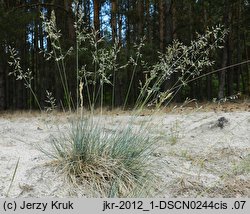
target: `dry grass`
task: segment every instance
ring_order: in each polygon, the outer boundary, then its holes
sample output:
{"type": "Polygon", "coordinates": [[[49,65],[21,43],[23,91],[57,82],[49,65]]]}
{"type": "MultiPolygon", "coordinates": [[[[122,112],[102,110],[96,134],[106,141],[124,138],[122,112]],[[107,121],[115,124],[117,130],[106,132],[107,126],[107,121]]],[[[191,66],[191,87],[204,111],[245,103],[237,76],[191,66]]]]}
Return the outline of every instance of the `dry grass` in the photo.
{"type": "MultiPolygon", "coordinates": [[[[234,103],[230,102],[220,103],[221,104],[210,102],[198,102],[194,101],[189,103],[185,105],[182,103],[171,103],[166,107],[162,108],[157,111],[151,108],[145,108],[140,111],[140,116],[149,116],[153,114],[156,115],[162,115],[167,113],[176,114],[184,113],[187,114],[197,111],[206,112],[212,112],[210,111],[219,112],[227,112],[246,111],[250,111],[250,99],[246,99],[244,100],[239,100],[234,103]]],[[[44,115],[48,116],[48,113],[39,111],[32,110],[32,111],[27,110],[23,110],[13,111],[8,110],[8,111],[0,111],[0,117],[6,118],[27,117],[34,117],[44,115]]],[[[108,115],[112,116],[121,115],[130,115],[135,112],[131,109],[124,110],[121,108],[116,108],[112,109],[103,107],[103,109],[100,108],[95,110],[95,115],[101,115],[108,115]]],[[[74,115],[74,112],[67,112],[55,110],[52,114],[63,117],[65,116],[74,115]]],[[[84,109],[82,114],[86,115],[90,114],[89,110],[84,109]]]]}
{"type": "Polygon", "coordinates": [[[201,182],[198,181],[194,179],[183,176],[177,179],[173,182],[173,186],[171,188],[171,193],[173,197],[200,197],[215,198],[213,197],[219,198],[223,197],[224,198],[233,198],[246,197],[250,197],[250,179],[246,180],[240,178],[234,177],[229,178],[229,177],[223,181],[219,180],[209,187],[201,182]]]}

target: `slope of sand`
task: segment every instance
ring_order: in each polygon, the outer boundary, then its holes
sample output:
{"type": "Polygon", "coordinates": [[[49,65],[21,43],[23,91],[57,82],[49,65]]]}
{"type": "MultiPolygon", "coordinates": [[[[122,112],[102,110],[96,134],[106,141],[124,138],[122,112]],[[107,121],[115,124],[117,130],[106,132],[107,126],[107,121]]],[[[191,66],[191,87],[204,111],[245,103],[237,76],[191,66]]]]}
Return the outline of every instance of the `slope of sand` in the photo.
{"type": "MultiPolygon", "coordinates": [[[[163,113],[151,117],[144,115],[137,118],[134,122],[135,126],[142,124],[147,122],[151,133],[159,137],[159,146],[158,150],[152,153],[152,157],[157,158],[161,164],[156,171],[161,177],[164,185],[159,188],[158,196],[175,197],[179,196],[186,197],[206,196],[207,197],[250,197],[250,113],[247,105],[246,108],[236,111],[229,112],[217,111],[202,111],[204,110],[173,113],[163,113]],[[219,125],[218,121],[223,116],[226,120],[222,129],[219,125]]],[[[69,129],[69,125],[67,116],[59,115],[38,115],[33,116],[29,114],[13,115],[8,114],[0,116],[0,197],[64,197],[68,196],[77,197],[85,197],[84,191],[80,188],[72,187],[67,181],[64,176],[57,172],[51,165],[51,160],[37,148],[50,149],[50,139],[54,136],[58,136],[58,129],[66,133],[69,129]],[[18,159],[19,162],[13,183],[11,182],[18,159]]],[[[125,115],[106,115],[98,119],[104,123],[108,123],[109,129],[116,129],[118,123],[122,121],[125,123],[130,117],[125,115]]]]}

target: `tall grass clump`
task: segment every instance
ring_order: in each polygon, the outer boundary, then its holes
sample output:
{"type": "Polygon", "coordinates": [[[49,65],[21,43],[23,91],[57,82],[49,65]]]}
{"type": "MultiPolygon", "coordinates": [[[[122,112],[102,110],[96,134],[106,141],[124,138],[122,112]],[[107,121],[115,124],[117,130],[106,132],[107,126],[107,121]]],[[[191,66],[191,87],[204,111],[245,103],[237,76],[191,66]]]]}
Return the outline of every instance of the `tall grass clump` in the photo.
{"type": "Polygon", "coordinates": [[[149,197],[154,187],[153,183],[156,184],[156,177],[154,171],[156,166],[151,156],[156,145],[157,139],[148,135],[143,128],[135,130],[130,126],[125,127],[111,131],[107,131],[101,126],[100,122],[95,122],[90,118],[85,118],[81,120],[75,120],[71,125],[70,132],[58,138],[52,138],[53,152],[44,151],[46,154],[56,160],[58,168],[62,170],[73,183],[77,185],[85,185],[86,192],[90,192],[88,196],[97,197],[149,197]]]}
{"type": "MultiPolygon", "coordinates": [[[[130,57],[129,61],[123,65],[118,65],[117,60],[120,49],[116,41],[112,47],[105,46],[105,38],[100,36],[99,32],[94,29],[85,28],[83,20],[83,16],[80,5],[75,12],[76,20],[74,25],[76,33],[76,45],[75,54],[76,58],[77,94],[77,107],[81,106],[81,115],[77,114],[77,118],[73,119],[69,130],[69,134],[57,138],[53,138],[52,143],[54,149],[52,153],[44,151],[46,154],[57,160],[57,166],[66,174],[70,181],[77,185],[81,184],[86,185],[86,190],[90,190],[89,196],[114,197],[129,197],[150,196],[151,192],[154,188],[156,176],[154,176],[155,165],[152,160],[151,154],[156,145],[156,138],[148,136],[143,126],[138,130],[134,130],[131,122],[121,129],[117,129],[111,132],[106,132],[100,121],[94,119],[94,110],[99,99],[102,113],[104,94],[104,84],[108,84],[115,88],[115,75],[118,70],[123,69],[129,65],[133,65],[133,74],[131,82],[129,86],[124,107],[126,104],[138,61],[141,56],[140,52],[143,45],[141,43],[137,49],[136,58],[130,57]],[[80,52],[90,54],[92,59],[92,66],[80,65],[79,61],[80,52]],[[83,116],[83,95],[84,91],[87,98],[87,104],[91,112],[90,117],[83,116]]],[[[53,36],[55,27],[51,28],[48,26],[55,26],[55,21],[52,16],[52,20],[47,20],[45,26],[47,26],[48,34],[53,36]]],[[[57,59],[53,53],[58,48],[54,48],[53,52],[48,55],[57,59]]],[[[114,99],[114,91],[113,89],[112,100],[114,99]]],[[[56,61],[64,60],[64,56],[61,59],[56,61]]],[[[45,21],[46,19],[42,16],[45,21]]]]}
{"type": "MultiPolygon", "coordinates": [[[[80,104],[81,110],[81,114],[76,117],[71,123],[68,133],[64,134],[60,137],[52,138],[53,152],[43,151],[48,155],[56,160],[58,169],[62,170],[72,183],[76,185],[85,185],[88,196],[109,197],[147,197],[152,195],[158,183],[155,173],[155,168],[157,164],[151,154],[157,146],[157,138],[150,135],[147,130],[150,130],[148,124],[144,125],[140,125],[136,129],[133,123],[138,117],[136,115],[146,106],[154,104],[157,109],[169,102],[180,89],[188,81],[194,77],[199,75],[204,67],[214,65],[209,57],[212,51],[218,48],[221,48],[227,31],[220,26],[207,30],[204,35],[198,35],[197,40],[192,42],[189,46],[185,45],[178,41],[174,41],[173,45],[168,47],[164,53],[159,53],[158,61],[154,65],[150,66],[144,65],[145,75],[145,79],[141,81],[140,88],[140,93],[137,99],[134,111],[130,116],[131,120],[124,127],[120,124],[112,131],[107,131],[100,120],[95,119],[94,112],[98,100],[101,100],[101,110],[103,106],[104,84],[115,86],[114,82],[116,73],[119,69],[123,69],[132,64],[132,74],[131,81],[128,87],[123,107],[126,107],[132,84],[137,67],[142,61],[142,56],[141,51],[143,47],[143,41],[136,47],[137,51],[135,57],[130,57],[126,64],[120,65],[117,61],[120,50],[116,42],[110,49],[103,44],[105,38],[99,36],[99,32],[94,29],[85,29],[80,6],[77,7],[75,24],[76,34],[76,49],[75,51],[77,72],[77,109],[80,104]],[[80,51],[87,54],[88,52],[92,58],[92,66],[80,65],[78,59],[80,51]],[[169,79],[173,73],[178,73],[179,78],[176,83],[169,90],[163,91],[162,86],[169,79]],[[87,104],[91,113],[88,117],[83,115],[83,92],[87,98],[87,104]],[[87,43],[88,47],[84,47],[87,43]]],[[[59,61],[64,59],[62,56],[59,61]]]]}
{"type": "MultiPolygon", "coordinates": [[[[47,19],[43,14],[44,27],[52,44],[52,51],[45,54],[48,60],[53,58],[56,63],[63,88],[67,106],[70,111],[76,105],[77,114],[71,121],[68,133],[60,132],[58,137],[52,137],[53,151],[41,150],[55,160],[56,165],[69,179],[73,184],[85,186],[89,196],[108,197],[150,197],[158,184],[155,172],[157,161],[151,155],[158,145],[157,137],[153,137],[148,124],[136,126],[133,121],[137,120],[141,110],[149,105],[154,105],[156,109],[168,104],[183,86],[193,78],[199,76],[205,66],[212,66],[214,62],[210,60],[210,54],[216,49],[222,47],[227,30],[220,26],[209,29],[202,35],[198,34],[197,39],[188,45],[175,40],[163,53],[159,53],[158,61],[150,66],[143,64],[142,56],[143,40],[136,47],[136,52],[135,56],[128,57],[128,62],[122,65],[118,61],[120,48],[117,42],[110,46],[105,45],[105,38],[100,36],[99,32],[94,29],[85,28],[82,9],[78,1],[74,1],[75,7],[75,20],[76,42],[75,49],[71,48],[63,52],[60,43],[61,32],[56,28],[56,22],[54,12],[52,12],[51,19],[47,19]],[[131,82],[128,86],[123,108],[126,108],[132,85],[138,65],[144,70],[144,77],[138,86],[140,90],[134,109],[127,124],[119,123],[115,130],[108,131],[102,123],[108,122],[95,119],[94,112],[99,101],[102,114],[105,84],[113,86],[112,105],[114,101],[115,76],[118,71],[132,66],[131,82]],[[66,56],[75,52],[77,95],[77,104],[73,104],[67,81],[67,73],[65,60],[66,56]],[[164,91],[163,86],[174,73],[178,73],[178,79],[172,87],[164,91]],[[88,54],[92,60],[92,64],[80,64],[80,54],[88,54]],[[83,106],[87,106],[90,110],[91,115],[83,115],[83,106]],[[78,112],[78,106],[82,108],[79,116],[78,112]]],[[[55,101],[51,93],[47,93],[51,109],[55,108],[55,101]]]]}

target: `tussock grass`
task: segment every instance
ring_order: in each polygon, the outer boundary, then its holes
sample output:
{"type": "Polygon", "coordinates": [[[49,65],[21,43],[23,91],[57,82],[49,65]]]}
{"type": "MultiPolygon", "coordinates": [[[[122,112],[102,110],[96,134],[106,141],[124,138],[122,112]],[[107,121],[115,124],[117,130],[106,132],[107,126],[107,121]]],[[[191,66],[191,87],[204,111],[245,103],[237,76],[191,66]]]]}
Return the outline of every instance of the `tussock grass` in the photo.
{"type": "Polygon", "coordinates": [[[155,148],[157,139],[148,135],[145,130],[141,127],[137,130],[132,130],[132,126],[128,125],[121,129],[111,133],[102,127],[100,122],[96,122],[91,118],[85,118],[81,120],[79,119],[74,120],[71,124],[70,132],[52,140],[53,152],[43,151],[49,156],[53,158],[57,168],[67,175],[70,181],[77,185],[86,185],[86,191],[91,193],[87,196],[96,197],[151,197],[157,177],[155,175],[154,170],[156,165],[151,155],[155,148]]]}

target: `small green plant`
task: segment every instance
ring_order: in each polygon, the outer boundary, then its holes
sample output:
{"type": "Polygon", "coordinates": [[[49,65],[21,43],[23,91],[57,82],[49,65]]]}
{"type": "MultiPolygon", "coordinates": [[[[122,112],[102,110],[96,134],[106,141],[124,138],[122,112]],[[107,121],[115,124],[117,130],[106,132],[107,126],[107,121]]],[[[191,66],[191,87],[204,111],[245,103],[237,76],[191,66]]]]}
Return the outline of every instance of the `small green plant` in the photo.
{"type": "Polygon", "coordinates": [[[114,132],[107,132],[98,122],[94,122],[93,118],[83,118],[83,120],[79,119],[75,119],[71,124],[70,133],[60,137],[52,139],[52,144],[54,148],[53,152],[43,151],[49,156],[56,160],[57,166],[65,173],[72,183],[78,184],[87,184],[87,189],[91,192],[89,196],[106,197],[148,197],[152,194],[152,190],[156,183],[156,177],[154,172],[156,165],[153,161],[151,155],[156,146],[157,139],[148,135],[143,128],[136,130],[132,130],[132,126],[128,125],[114,132]]]}
{"type": "Polygon", "coordinates": [[[247,155],[247,156],[234,167],[233,170],[235,174],[239,174],[250,173],[250,154],[247,155]]]}
{"type": "Polygon", "coordinates": [[[176,121],[171,125],[170,130],[170,139],[171,145],[175,145],[179,140],[180,138],[179,123],[180,122],[176,121]]]}

